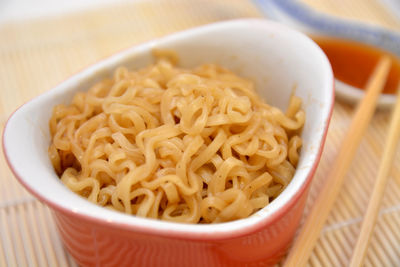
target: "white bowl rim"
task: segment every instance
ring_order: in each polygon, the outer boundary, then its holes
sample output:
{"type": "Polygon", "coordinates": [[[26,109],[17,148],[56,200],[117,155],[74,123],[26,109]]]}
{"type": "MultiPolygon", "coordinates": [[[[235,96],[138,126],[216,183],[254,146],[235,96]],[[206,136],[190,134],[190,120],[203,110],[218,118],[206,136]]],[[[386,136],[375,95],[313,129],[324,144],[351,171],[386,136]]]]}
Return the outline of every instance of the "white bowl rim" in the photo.
{"type": "MultiPolygon", "coordinates": [[[[358,88],[341,81],[342,80],[336,79],[335,80],[335,88],[337,97],[342,100],[349,103],[354,104],[358,104],[364,96],[366,91],[359,88],[358,88]]],[[[395,103],[396,99],[396,95],[394,94],[381,94],[378,99],[377,106],[381,109],[387,109],[392,107],[395,103]]]]}
{"type": "MultiPolygon", "coordinates": [[[[63,213],[95,223],[104,227],[117,228],[130,231],[139,231],[143,233],[156,234],[160,236],[173,236],[179,238],[204,239],[210,239],[214,240],[219,239],[230,238],[252,232],[274,222],[293,206],[302,195],[311,181],[319,162],[326,138],[327,132],[333,109],[334,99],[334,82],[332,70],[329,61],[318,46],[307,36],[299,32],[279,23],[262,19],[239,19],[229,21],[213,23],[173,34],[138,45],[132,47],[115,54],[88,67],[74,75],[51,90],[44,93],[31,100],[20,107],[10,116],[4,128],[3,135],[3,145],[5,157],[8,164],[16,177],[19,181],[26,189],[40,200],[52,208],[63,213]],[[8,146],[8,134],[7,127],[17,113],[19,113],[28,104],[33,105],[41,97],[55,91],[66,83],[89,72],[93,69],[103,64],[110,64],[110,61],[117,60],[132,51],[139,52],[153,46],[159,41],[163,41],[173,39],[182,39],[184,36],[203,32],[215,28],[234,27],[239,25],[266,27],[273,27],[292,35],[296,35],[300,38],[306,39],[323,55],[324,63],[329,69],[328,80],[330,93],[329,95],[330,103],[326,110],[326,115],[322,131],[321,142],[315,153],[316,157],[306,176],[301,177],[302,180],[297,188],[285,189],[277,199],[267,206],[267,211],[264,216],[252,216],[244,219],[218,224],[187,224],[168,222],[164,221],[138,217],[108,210],[94,204],[90,203],[90,214],[82,214],[69,207],[64,203],[58,203],[56,199],[50,199],[45,196],[41,195],[25,181],[26,177],[22,177],[19,173],[18,168],[13,165],[7,152],[8,146]],[[108,218],[107,215],[112,215],[113,219],[108,218]],[[94,213],[99,210],[99,214],[94,213]]],[[[85,202],[89,203],[87,200],[82,198],[85,202]]],[[[80,197],[73,193],[75,197],[80,197]]]]}

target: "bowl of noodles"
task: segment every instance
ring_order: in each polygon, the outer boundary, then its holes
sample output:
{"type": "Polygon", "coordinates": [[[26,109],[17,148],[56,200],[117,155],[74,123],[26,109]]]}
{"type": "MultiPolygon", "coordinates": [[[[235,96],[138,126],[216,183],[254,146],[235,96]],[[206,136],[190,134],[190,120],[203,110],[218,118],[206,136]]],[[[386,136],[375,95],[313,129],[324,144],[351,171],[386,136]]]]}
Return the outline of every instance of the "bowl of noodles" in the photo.
{"type": "Polygon", "coordinates": [[[130,48],[93,65],[73,76],[56,87],[19,108],[9,119],[3,133],[3,146],[9,166],[22,185],[51,209],[63,243],[79,265],[86,266],[212,266],[273,265],[284,255],[293,238],[301,218],[309,186],[319,161],[331,116],[334,96],[332,71],[328,60],[319,47],[305,35],[277,23],[264,20],[247,19],[212,24],[178,33],[130,48]]]}

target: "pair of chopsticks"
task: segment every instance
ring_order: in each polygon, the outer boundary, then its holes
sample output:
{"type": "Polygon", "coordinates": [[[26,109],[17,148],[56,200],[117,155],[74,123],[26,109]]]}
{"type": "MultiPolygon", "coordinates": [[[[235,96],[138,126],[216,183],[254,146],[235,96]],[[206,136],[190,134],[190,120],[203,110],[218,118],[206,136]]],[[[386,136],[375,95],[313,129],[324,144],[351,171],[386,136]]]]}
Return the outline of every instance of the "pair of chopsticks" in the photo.
{"type": "Polygon", "coordinates": [[[365,256],[369,241],[376,223],[377,216],[379,211],[380,203],[382,199],[391,168],[396,151],[397,144],[400,137],[400,91],[398,88],[398,94],[395,107],[394,108],[389,128],[388,137],[385,144],[383,155],[376,180],[373,188],[372,195],[369,201],[368,206],[362,225],[361,230],[350,264],[353,267],[361,265],[365,256]]]}
{"type": "MultiPolygon", "coordinates": [[[[311,210],[283,266],[304,266],[307,262],[310,255],[315,245],[324,224],[339,193],[345,177],[345,175],[348,170],[366,129],[374,112],[377,100],[385,84],[391,65],[391,61],[388,56],[384,56],[378,63],[366,87],[366,94],[358,106],[349,129],[345,136],[336,158],[322,188],[319,193],[311,210]]],[[[397,100],[396,105],[393,112],[387,141],[384,149],[384,153],[373,191],[362,226],[360,235],[351,260],[351,266],[361,266],[376,219],[390,169],[396,149],[396,145],[400,135],[400,91],[397,100]]]]}

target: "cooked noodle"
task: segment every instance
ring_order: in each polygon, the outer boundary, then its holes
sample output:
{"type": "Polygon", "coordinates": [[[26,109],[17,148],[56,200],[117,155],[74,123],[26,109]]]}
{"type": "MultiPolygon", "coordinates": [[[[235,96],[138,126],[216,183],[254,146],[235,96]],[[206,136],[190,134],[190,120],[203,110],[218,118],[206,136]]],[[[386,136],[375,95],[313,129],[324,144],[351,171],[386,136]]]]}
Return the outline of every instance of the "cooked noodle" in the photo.
{"type": "Polygon", "coordinates": [[[299,133],[305,121],[305,114],[301,107],[301,99],[292,95],[286,115],[277,108],[264,104],[253,88],[253,83],[237,76],[227,70],[212,64],[203,65],[193,70],[178,68],[165,58],[159,60],[156,64],[137,71],[130,71],[122,66],[116,70],[112,79],[103,80],[84,93],[78,92],[70,105],[59,105],[54,108],[50,123],[52,141],[49,150],[49,156],[56,171],[65,185],[73,191],[93,202],[111,209],[139,216],[188,223],[212,223],[223,222],[247,217],[262,208],[279,195],[292,179],[302,143],[299,133]]]}

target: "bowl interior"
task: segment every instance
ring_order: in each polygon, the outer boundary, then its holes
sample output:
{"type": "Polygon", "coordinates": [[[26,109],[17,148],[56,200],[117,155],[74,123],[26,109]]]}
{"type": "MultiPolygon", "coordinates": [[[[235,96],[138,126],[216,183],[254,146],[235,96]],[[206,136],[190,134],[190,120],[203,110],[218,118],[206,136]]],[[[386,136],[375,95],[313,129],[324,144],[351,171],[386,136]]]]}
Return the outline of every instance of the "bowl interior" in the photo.
{"type": "Polygon", "coordinates": [[[315,43],[302,34],[276,23],[263,20],[239,20],[214,24],[175,34],[128,49],[96,64],[73,76],[55,88],[32,100],[17,110],[10,118],[5,128],[3,142],[6,157],[15,175],[26,188],[39,198],[54,208],[70,212],[103,222],[112,222],[118,225],[135,226],[156,231],[171,231],[207,234],[226,233],[253,226],[262,221],[271,220],[282,212],[291,199],[303,188],[306,181],[310,179],[318,161],[329,122],[333,101],[333,77],[330,65],[324,54],[315,43]],[[193,67],[203,63],[216,63],[228,68],[237,74],[253,80],[260,95],[269,104],[285,109],[292,92],[303,99],[303,104],[306,114],[306,121],[302,135],[303,146],[299,163],[295,176],[287,188],[279,197],[256,215],[246,219],[215,225],[184,225],[140,218],[111,211],[95,205],[76,195],[63,185],[55,173],[48,157],[48,148],[50,141],[48,124],[53,106],[60,103],[68,104],[77,91],[86,90],[96,82],[111,74],[117,66],[123,65],[129,68],[141,68],[153,62],[152,49],[168,49],[176,52],[180,59],[180,67],[193,67]]]}

